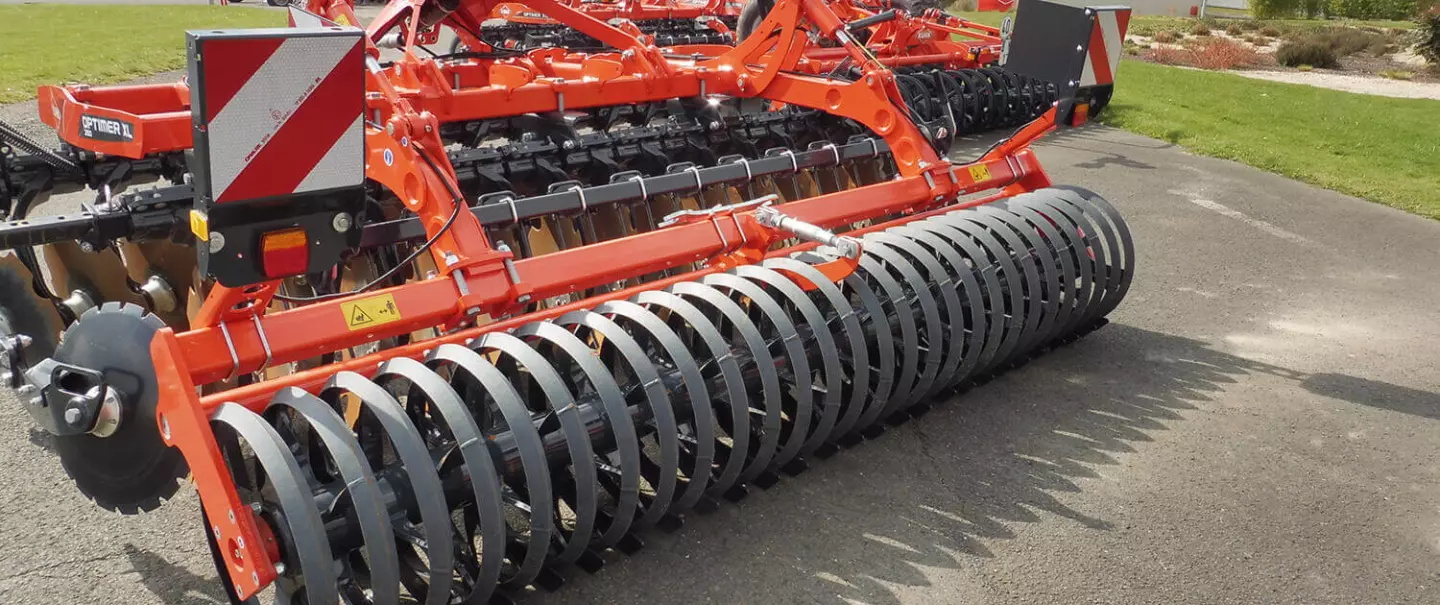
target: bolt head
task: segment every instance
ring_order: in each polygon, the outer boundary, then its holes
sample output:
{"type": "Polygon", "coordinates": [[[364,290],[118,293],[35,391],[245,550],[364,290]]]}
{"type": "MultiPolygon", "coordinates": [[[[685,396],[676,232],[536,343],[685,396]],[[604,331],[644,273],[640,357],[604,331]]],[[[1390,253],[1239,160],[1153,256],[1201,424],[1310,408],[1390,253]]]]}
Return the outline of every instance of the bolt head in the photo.
{"type": "Polygon", "coordinates": [[[386,131],[388,135],[394,135],[395,128],[393,122],[386,124],[386,131]]]}
{"type": "Polygon", "coordinates": [[[81,242],[80,247],[83,251],[87,253],[92,253],[96,251],[94,245],[89,242],[81,242]]]}
{"type": "Polygon", "coordinates": [[[212,254],[216,254],[222,251],[226,243],[225,238],[220,232],[211,232],[209,238],[208,250],[212,254]]]}
{"type": "Polygon", "coordinates": [[[66,423],[76,428],[82,422],[84,414],[80,408],[76,407],[71,407],[66,410],[64,416],[66,423]]]}
{"type": "Polygon", "coordinates": [[[337,232],[343,233],[351,229],[353,222],[351,216],[347,213],[342,212],[336,214],[332,219],[332,228],[337,232]]]}

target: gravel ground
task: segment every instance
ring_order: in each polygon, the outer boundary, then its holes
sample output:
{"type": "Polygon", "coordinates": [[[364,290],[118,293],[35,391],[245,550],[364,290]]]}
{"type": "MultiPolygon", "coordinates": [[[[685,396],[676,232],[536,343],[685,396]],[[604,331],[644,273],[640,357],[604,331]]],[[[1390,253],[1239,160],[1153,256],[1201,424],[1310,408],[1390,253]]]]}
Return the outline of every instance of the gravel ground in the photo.
{"type": "Polygon", "coordinates": [[[1349,92],[1401,98],[1416,98],[1440,100],[1440,82],[1427,82],[1396,80],[1380,77],[1334,73],[1260,70],[1233,70],[1229,73],[1251,78],[1306,85],[1349,92]]]}
{"type": "MultiPolygon", "coordinates": [[[[1098,126],[1046,141],[1037,151],[1055,179],[1101,191],[1127,215],[1135,236],[1141,268],[1132,291],[1107,328],[948,403],[924,417],[711,515],[691,517],[682,531],[648,535],[649,546],[631,558],[612,555],[608,567],[592,577],[575,571],[570,585],[554,593],[523,596],[524,603],[796,603],[841,604],[1136,603],[1429,604],[1440,602],[1440,427],[1440,331],[1433,304],[1440,295],[1440,224],[1224,161],[1195,157],[1167,144],[1098,126]]],[[[98,511],[73,490],[20,407],[7,397],[0,406],[0,603],[198,605],[219,602],[219,593],[200,532],[195,494],[187,489],[156,513],[127,518],[98,511]]]]}

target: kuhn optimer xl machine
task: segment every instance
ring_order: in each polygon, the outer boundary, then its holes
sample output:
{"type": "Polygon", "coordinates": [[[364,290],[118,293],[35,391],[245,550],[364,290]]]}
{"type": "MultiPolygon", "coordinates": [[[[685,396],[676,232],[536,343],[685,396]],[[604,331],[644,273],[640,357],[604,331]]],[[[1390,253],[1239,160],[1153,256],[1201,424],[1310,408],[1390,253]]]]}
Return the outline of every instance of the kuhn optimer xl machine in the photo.
{"type": "MultiPolygon", "coordinates": [[[[605,44],[603,49],[499,48],[480,40],[478,24],[498,6],[491,0],[397,0],[364,31],[346,0],[314,1],[286,29],[189,32],[187,81],[171,85],[43,87],[39,111],[65,144],[56,152],[4,128],[0,181],[10,220],[0,226],[0,375],[45,432],[80,490],[102,507],[131,514],[160,507],[188,475],[198,490],[212,555],[230,597],[239,603],[271,587],[281,603],[482,603],[530,586],[556,587],[570,568],[597,569],[605,550],[633,551],[649,528],[675,529],[688,511],[705,511],[771,485],[1044,351],[1095,330],[1124,298],[1135,269],[1127,225],[1099,194],[1052,184],[1028,145],[1047,131],[1083,122],[1094,98],[1080,82],[1097,48],[1087,42],[1063,50],[1072,77],[1032,80],[1001,95],[940,69],[896,75],[907,53],[876,54],[870,45],[897,16],[855,18],[845,0],[778,0],[740,43],[661,50],[628,23],[608,24],[557,0],[530,0],[523,5],[605,44]],[[948,147],[965,119],[1018,128],[975,159],[950,161],[948,147]],[[75,210],[37,212],[48,196],[83,188],[95,201],[75,210]],[[424,48],[443,27],[456,31],[468,50],[437,57],[424,48]],[[904,92],[914,73],[935,79],[934,95],[904,92]]],[[[1077,9],[1045,26],[1084,41],[1123,10],[1077,9]]]]}

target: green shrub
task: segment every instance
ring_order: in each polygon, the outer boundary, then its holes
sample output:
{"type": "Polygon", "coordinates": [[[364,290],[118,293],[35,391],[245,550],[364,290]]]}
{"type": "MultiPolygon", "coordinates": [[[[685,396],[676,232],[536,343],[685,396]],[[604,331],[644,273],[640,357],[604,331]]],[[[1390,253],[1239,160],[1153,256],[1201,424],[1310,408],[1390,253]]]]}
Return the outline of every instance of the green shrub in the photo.
{"type": "Polygon", "coordinates": [[[1332,16],[1353,19],[1408,19],[1413,17],[1417,14],[1419,7],[1417,0],[1329,0],[1328,9],[1328,14],[1332,16]]]}
{"type": "Polygon", "coordinates": [[[1417,33],[1418,41],[1416,45],[1417,52],[1435,66],[1440,66],[1440,7],[1432,9],[1419,19],[1419,27],[1417,33]]]}
{"type": "Polygon", "coordinates": [[[1313,66],[1305,64],[1300,65],[1296,66],[1297,70],[1303,72],[1309,72],[1313,70],[1313,66]]]}
{"type": "Polygon", "coordinates": [[[1348,56],[1370,48],[1377,44],[1383,45],[1388,44],[1388,40],[1382,35],[1352,27],[1335,27],[1307,37],[1306,41],[1315,42],[1329,46],[1339,56],[1348,56]]]}
{"type": "Polygon", "coordinates": [[[1292,66],[1308,65],[1318,67],[1334,67],[1338,64],[1335,51],[1325,44],[1313,41],[1285,42],[1276,51],[1275,58],[1281,65],[1292,66]]]}
{"type": "Polygon", "coordinates": [[[1378,74],[1385,78],[1397,80],[1403,80],[1407,81],[1410,80],[1414,77],[1414,73],[1412,72],[1396,70],[1388,70],[1382,71],[1378,74]]]}
{"type": "Polygon", "coordinates": [[[1302,9],[1303,0],[1250,0],[1249,4],[1253,15],[1261,19],[1268,19],[1292,17],[1298,15],[1302,9]]]}
{"type": "Polygon", "coordinates": [[[1250,19],[1239,22],[1239,26],[1242,30],[1249,31],[1258,31],[1262,26],[1257,20],[1250,19]]]}
{"type": "Polygon", "coordinates": [[[1242,36],[1244,32],[1238,24],[1231,24],[1225,30],[1227,34],[1233,37],[1237,37],[1242,36]]]}
{"type": "Polygon", "coordinates": [[[1272,38],[1279,37],[1281,34],[1280,30],[1272,26],[1264,26],[1260,31],[1261,35],[1272,38]]]}

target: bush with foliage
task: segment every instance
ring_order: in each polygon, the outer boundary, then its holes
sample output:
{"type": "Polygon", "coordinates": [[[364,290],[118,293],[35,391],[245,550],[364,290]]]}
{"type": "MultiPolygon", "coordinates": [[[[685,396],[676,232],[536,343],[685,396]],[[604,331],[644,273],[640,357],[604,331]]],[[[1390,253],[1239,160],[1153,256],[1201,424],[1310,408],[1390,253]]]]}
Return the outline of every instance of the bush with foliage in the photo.
{"type": "Polygon", "coordinates": [[[1327,45],[1339,56],[1348,56],[1370,48],[1377,43],[1382,45],[1388,42],[1383,35],[1352,27],[1336,27],[1311,36],[1311,40],[1327,45]]]}
{"type": "Polygon", "coordinates": [[[1417,34],[1418,41],[1416,45],[1417,53],[1428,60],[1431,64],[1440,65],[1440,6],[1437,6],[1420,18],[1417,34]]]}
{"type": "Polygon", "coordinates": [[[1265,64],[1270,59],[1257,52],[1254,48],[1227,38],[1213,38],[1195,44],[1192,48],[1194,53],[1193,66],[1201,69],[1220,70],[1225,70],[1241,67],[1257,67],[1265,64]]]}
{"type": "Polygon", "coordinates": [[[1264,26],[1260,31],[1261,35],[1272,38],[1279,37],[1281,34],[1280,30],[1272,26],[1264,26]]]}
{"type": "Polygon", "coordinates": [[[1258,18],[1267,19],[1300,17],[1313,18],[1329,18],[1336,17],[1352,19],[1408,19],[1424,11],[1437,0],[1250,0],[1250,6],[1253,14],[1258,18]]]}
{"type": "Polygon", "coordinates": [[[1329,0],[1328,11],[1329,16],[1353,19],[1390,19],[1397,20],[1413,18],[1417,13],[1419,6],[1417,0],[1329,0]]]}
{"type": "Polygon", "coordinates": [[[1202,37],[1181,48],[1169,47],[1155,48],[1148,51],[1146,57],[1153,62],[1171,65],[1179,65],[1211,70],[1226,70],[1241,67],[1257,67],[1273,64],[1273,59],[1242,43],[1226,38],[1202,37]]]}
{"type": "Polygon", "coordinates": [[[1308,65],[1318,67],[1334,67],[1338,65],[1337,58],[1334,50],[1328,45],[1312,40],[1294,42],[1285,42],[1276,51],[1275,58],[1280,64],[1295,67],[1302,65],[1308,65]]]}
{"type": "Polygon", "coordinates": [[[1252,19],[1248,19],[1239,22],[1240,29],[1247,31],[1257,31],[1263,26],[1259,21],[1252,19]]]}
{"type": "Polygon", "coordinates": [[[1253,15],[1261,19],[1270,19],[1290,17],[1294,16],[1300,12],[1302,0],[1250,0],[1249,4],[1253,15]]]}
{"type": "Polygon", "coordinates": [[[1237,24],[1232,24],[1227,26],[1225,30],[1226,34],[1233,37],[1239,37],[1244,34],[1244,30],[1237,24]]]}
{"type": "Polygon", "coordinates": [[[1177,42],[1177,37],[1173,32],[1165,31],[1160,31],[1153,36],[1153,40],[1158,43],[1171,44],[1177,42]]]}
{"type": "Polygon", "coordinates": [[[1197,36],[1210,36],[1212,32],[1210,27],[1206,24],[1198,21],[1192,29],[1192,33],[1197,36]]]}

